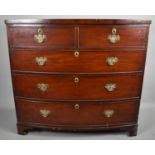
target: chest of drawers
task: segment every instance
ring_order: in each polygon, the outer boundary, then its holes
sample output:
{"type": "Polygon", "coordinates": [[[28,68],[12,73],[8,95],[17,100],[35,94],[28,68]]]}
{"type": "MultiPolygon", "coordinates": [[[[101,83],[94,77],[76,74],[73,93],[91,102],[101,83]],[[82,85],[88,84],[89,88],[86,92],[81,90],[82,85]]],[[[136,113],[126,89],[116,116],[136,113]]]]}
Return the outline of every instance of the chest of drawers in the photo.
{"type": "Polygon", "coordinates": [[[130,20],[76,19],[55,19],[51,20],[47,19],[43,20],[37,20],[6,20],[8,37],[9,51],[11,67],[14,96],[17,115],[17,126],[19,134],[25,134],[29,131],[37,129],[45,129],[61,131],[74,131],[105,130],[118,129],[127,131],[131,137],[137,134],[138,115],[141,96],[144,71],[147,48],[148,35],[149,27],[151,22],[142,20],[130,20]]]}

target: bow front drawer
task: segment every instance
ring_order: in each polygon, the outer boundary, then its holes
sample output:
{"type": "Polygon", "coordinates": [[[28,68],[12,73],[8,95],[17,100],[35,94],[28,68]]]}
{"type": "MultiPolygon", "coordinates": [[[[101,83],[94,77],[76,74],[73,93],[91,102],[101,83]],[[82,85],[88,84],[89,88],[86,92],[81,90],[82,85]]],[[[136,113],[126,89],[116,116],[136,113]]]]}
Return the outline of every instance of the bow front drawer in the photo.
{"type": "Polygon", "coordinates": [[[55,76],[45,75],[47,76],[39,75],[41,76],[33,75],[14,75],[13,78],[15,95],[18,96],[47,99],[56,100],[95,100],[102,99],[100,100],[128,98],[133,97],[138,97],[140,96],[141,88],[142,76],[138,75],[116,75],[112,77],[111,76],[99,77],[91,77],[75,75],[66,76],[64,75],[55,76]]]}
{"type": "Polygon", "coordinates": [[[123,52],[103,51],[105,52],[99,51],[82,51],[78,50],[68,51],[61,51],[37,50],[39,51],[33,50],[14,50],[10,52],[12,67],[13,70],[28,71],[52,72],[62,72],[60,73],[68,72],[72,72],[70,73],[77,72],[86,73],[117,72],[139,71],[143,71],[144,68],[145,56],[146,53],[143,51],[134,51],[136,50],[123,52]]]}
{"type": "Polygon", "coordinates": [[[51,27],[9,27],[8,30],[8,37],[10,45],[11,46],[16,47],[26,47],[24,48],[39,46],[57,48],[74,48],[75,46],[75,31],[74,27],[58,27],[60,26],[54,27],[55,26],[51,27]]]}
{"type": "Polygon", "coordinates": [[[126,102],[128,101],[120,102],[103,103],[101,102],[96,103],[90,102],[86,103],[70,102],[71,103],[64,102],[66,103],[58,102],[44,102],[24,100],[16,100],[16,105],[18,112],[19,110],[18,114],[19,122],[30,123],[40,123],[43,125],[49,125],[51,126],[58,125],[62,126],[65,125],[75,126],[82,125],[88,128],[89,126],[86,125],[98,125],[102,126],[115,125],[131,123],[135,123],[137,119],[138,108],[139,106],[138,102],[134,101],[126,102]]]}
{"type": "Polygon", "coordinates": [[[123,26],[113,25],[111,26],[80,26],[79,31],[79,47],[82,48],[109,48],[128,47],[137,47],[145,48],[146,44],[148,27],[146,26],[123,26]]]}

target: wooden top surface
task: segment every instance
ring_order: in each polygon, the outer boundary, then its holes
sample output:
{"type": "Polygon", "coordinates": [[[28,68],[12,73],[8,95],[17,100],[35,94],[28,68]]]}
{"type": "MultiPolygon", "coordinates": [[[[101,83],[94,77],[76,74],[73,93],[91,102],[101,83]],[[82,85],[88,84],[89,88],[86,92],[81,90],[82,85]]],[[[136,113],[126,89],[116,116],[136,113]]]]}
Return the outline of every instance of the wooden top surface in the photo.
{"type": "Polygon", "coordinates": [[[8,24],[85,24],[83,25],[88,24],[105,25],[118,24],[122,25],[133,24],[151,24],[151,20],[139,20],[123,19],[17,19],[15,20],[5,20],[5,23],[8,24]]]}

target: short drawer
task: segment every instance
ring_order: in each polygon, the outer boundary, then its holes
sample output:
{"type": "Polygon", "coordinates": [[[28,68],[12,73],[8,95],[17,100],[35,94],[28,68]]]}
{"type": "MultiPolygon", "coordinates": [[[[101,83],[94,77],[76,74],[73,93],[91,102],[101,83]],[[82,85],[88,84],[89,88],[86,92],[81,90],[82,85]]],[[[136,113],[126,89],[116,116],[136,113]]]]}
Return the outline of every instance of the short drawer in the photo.
{"type": "Polygon", "coordinates": [[[117,47],[115,48],[122,47],[127,47],[131,46],[133,47],[140,46],[144,47],[146,46],[147,38],[148,27],[146,26],[139,26],[133,25],[125,26],[117,25],[114,25],[110,26],[80,26],[79,31],[79,47],[82,48],[112,48],[117,47]]]}
{"type": "Polygon", "coordinates": [[[8,30],[8,35],[10,46],[24,47],[26,48],[36,46],[43,46],[47,48],[49,46],[55,48],[74,48],[75,46],[75,30],[73,26],[63,27],[43,27],[39,28],[38,26],[34,27],[9,27],[8,30]]]}
{"type": "Polygon", "coordinates": [[[37,98],[56,100],[90,100],[95,99],[93,100],[103,99],[101,100],[107,99],[105,100],[124,98],[136,97],[140,97],[142,81],[142,76],[138,75],[120,75],[110,76],[112,75],[103,76],[69,75],[30,75],[14,74],[13,76],[14,92],[15,96],[19,96],[37,98]]]}
{"type": "Polygon", "coordinates": [[[135,51],[137,50],[129,51],[116,51],[118,52],[110,51],[64,51],[56,50],[58,51],[52,50],[54,51],[46,50],[11,50],[10,55],[13,70],[27,71],[48,72],[68,72],[73,73],[77,72],[84,73],[89,73],[116,72],[120,72],[139,71],[143,71],[144,67],[145,57],[146,54],[145,51],[135,51]]]}
{"type": "Polygon", "coordinates": [[[139,102],[137,101],[127,101],[115,103],[115,102],[108,103],[96,102],[80,103],[82,102],[73,102],[69,103],[65,102],[43,102],[35,101],[23,100],[19,99],[17,100],[16,101],[16,106],[17,112],[18,122],[26,123],[39,123],[43,125],[70,125],[74,126],[83,125],[89,127],[86,125],[104,125],[106,126],[111,125],[115,125],[131,123],[135,123],[137,120],[138,110],[139,106],[139,102]]]}

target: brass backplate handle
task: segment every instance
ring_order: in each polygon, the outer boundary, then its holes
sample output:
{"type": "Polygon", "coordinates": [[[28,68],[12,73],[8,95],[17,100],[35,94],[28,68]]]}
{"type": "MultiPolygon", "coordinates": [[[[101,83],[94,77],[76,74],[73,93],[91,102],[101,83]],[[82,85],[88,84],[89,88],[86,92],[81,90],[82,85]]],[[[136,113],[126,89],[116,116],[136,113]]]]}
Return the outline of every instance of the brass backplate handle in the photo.
{"type": "Polygon", "coordinates": [[[39,109],[41,110],[39,111],[41,116],[45,118],[48,117],[51,112],[50,110],[43,109],[39,109]]]}
{"type": "Polygon", "coordinates": [[[115,112],[114,110],[104,110],[103,114],[104,114],[105,117],[109,118],[113,116],[115,112]]]}
{"type": "Polygon", "coordinates": [[[105,85],[105,89],[110,92],[114,91],[117,87],[118,86],[114,83],[109,83],[105,85]]]}
{"type": "Polygon", "coordinates": [[[47,85],[49,84],[39,83],[37,84],[37,88],[43,92],[47,91],[49,86],[47,85]]]}
{"type": "Polygon", "coordinates": [[[115,28],[112,29],[112,35],[111,33],[108,37],[108,40],[109,42],[114,44],[115,43],[119,42],[120,40],[120,36],[121,35],[117,34],[117,29],[115,28]]]}
{"type": "Polygon", "coordinates": [[[38,28],[37,32],[38,33],[34,35],[34,40],[38,43],[43,43],[46,38],[46,36],[43,32],[43,29],[42,28],[38,28]]]}
{"type": "Polygon", "coordinates": [[[108,57],[106,60],[107,64],[110,66],[112,66],[116,64],[119,60],[117,57],[108,57]]]}
{"type": "Polygon", "coordinates": [[[36,63],[40,66],[44,66],[47,62],[47,58],[45,57],[36,57],[35,59],[36,63]]]}

